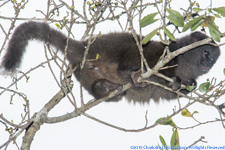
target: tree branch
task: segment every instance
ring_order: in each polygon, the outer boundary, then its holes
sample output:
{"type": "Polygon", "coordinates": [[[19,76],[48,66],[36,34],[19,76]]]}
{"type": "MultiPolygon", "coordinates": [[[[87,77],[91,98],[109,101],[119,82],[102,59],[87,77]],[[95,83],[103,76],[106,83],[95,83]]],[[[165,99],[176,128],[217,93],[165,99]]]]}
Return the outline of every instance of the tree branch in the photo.
{"type": "MultiPolygon", "coordinates": [[[[34,114],[32,118],[32,122],[30,126],[27,130],[23,138],[22,147],[21,145],[21,150],[29,150],[32,142],[36,133],[40,128],[41,124],[42,126],[44,122],[44,118],[46,118],[49,111],[53,109],[68,93],[70,93],[73,86],[72,82],[70,85],[70,87],[65,88],[61,90],[45,105],[39,112],[34,114]]],[[[65,81],[67,80],[69,79],[65,79],[65,81]]],[[[67,85],[66,83],[65,85],[67,85]]]]}

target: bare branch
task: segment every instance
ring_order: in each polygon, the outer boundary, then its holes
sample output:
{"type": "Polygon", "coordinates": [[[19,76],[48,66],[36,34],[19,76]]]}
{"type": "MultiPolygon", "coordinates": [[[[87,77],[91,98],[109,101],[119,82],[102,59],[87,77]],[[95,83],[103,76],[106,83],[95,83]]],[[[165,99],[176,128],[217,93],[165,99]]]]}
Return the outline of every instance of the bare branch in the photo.
{"type": "MultiPolygon", "coordinates": [[[[39,112],[34,114],[32,117],[33,122],[31,124],[24,136],[23,138],[23,142],[21,148],[23,150],[31,149],[30,148],[31,144],[37,131],[39,130],[41,125],[43,125],[44,121],[44,118],[46,118],[49,111],[53,109],[68,93],[70,93],[73,86],[73,84],[70,84],[70,87],[67,87],[61,90],[45,105],[39,112]]],[[[65,79],[65,82],[67,82],[68,79],[65,79]]]]}

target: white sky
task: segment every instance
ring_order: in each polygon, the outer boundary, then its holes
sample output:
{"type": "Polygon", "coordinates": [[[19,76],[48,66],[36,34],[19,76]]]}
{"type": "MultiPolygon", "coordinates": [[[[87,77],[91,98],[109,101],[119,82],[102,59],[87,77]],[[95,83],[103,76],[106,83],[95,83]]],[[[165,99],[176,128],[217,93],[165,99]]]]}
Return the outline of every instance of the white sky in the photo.
{"type": "MultiPolygon", "coordinates": [[[[106,149],[111,150],[118,149],[129,150],[131,146],[145,146],[143,145],[154,146],[161,145],[159,139],[159,135],[163,136],[169,145],[172,132],[171,127],[167,126],[158,126],[153,129],[137,133],[128,133],[111,128],[89,119],[85,117],[81,116],[62,123],[54,124],[47,124],[43,125],[36,135],[32,144],[31,150],[48,149],[53,149],[57,150],[64,149],[80,149],[84,150],[91,149],[96,149],[101,150],[106,149]]],[[[162,102],[158,104],[151,102],[146,105],[129,103],[124,99],[117,103],[103,103],[88,111],[87,113],[106,122],[129,129],[137,129],[145,126],[145,114],[147,109],[149,125],[155,122],[158,118],[166,116],[172,113],[174,107],[178,108],[177,101],[169,102],[162,102]]],[[[38,112],[44,105],[59,89],[51,75],[47,66],[44,68],[40,68],[29,75],[31,78],[27,84],[25,79],[18,84],[18,91],[25,93],[30,101],[31,113],[38,112]]],[[[225,131],[220,122],[205,125],[192,129],[179,131],[181,142],[180,146],[188,146],[201,137],[205,136],[207,143],[199,143],[198,146],[224,146],[225,131]]],[[[0,114],[3,113],[5,117],[14,121],[15,123],[20,120],[20,113],[23,109],[23,99],[18,97],[14,97],[14,105],[9,105],[10,93],[6,93],[0,97],[0,114]]],[[[25,72],[34,66],[45,60],[43,44],[39,42],[31,42],[27,48],[27,52],[24,57],[23,64],[19,69],[25,72]]],[[[200,113],[196,115],[196,119],[203,122],[209,120],[213,120],[219,117],[218,112],[212,108],[199,104],[188,108],[192,112],[196,110],[200,113]]],[[[218,61],[210,72],[198,79],[199,83],[203,82],[208,78],[216,77],[219,82],[224,79],[223,71],[225,55],[223,46],[221,49],[221,55],[218,61]]],[[[33,0],[28,3],[25,10],[22,11],[19,17],[42,17],[36,10],[42,9],[46,12],[46,1],[33,0]]],[[[51,111],[49,115],[54,116],[61,115],[74,110],[68,100],[65,99],[51,111]]],[[[117,23],[109,22],[97,25],[96,34],[100,31],[103,33],[107,33],[116,31],[120,31],[117,23]]],[[[178,115],[172,119],[180,127],[184,127],[196,124],[191,118],[185,118],[178,115]]],[[[14,16],[11,4],[9,4],[0,9],[0,16],[14,16]]],[[[73,33],[76,37],[76,39],[80,39],[84,32],[85,26],[80,25],[73,28],[73,33]]],[[[7,139],[4,126],[0,123],[0,145],[4,143],[7,139]]],[[[186,8],[186,1],[174,0],[172,7],[177,10],[181,7],[186,8]]],[[[0,75],[0,85],[5,87],[11,83],[10,77],[6,78],[0,75]]],[[[220,19],[217,24],[222,32],[225,32],[225,26],[224,19],[220,19]]],[[[197,0],[203,8],[209,7],[210,0],[197,0]]],[[[213,0],[213,7],[225,6],[225,3],[220,0],[213,0]]],[[[79,85],[76,81],[73,91],[74,95],[79,95],[79,85]]],[[[5,27],[9,26],[11,22],[0,19],[1,24],[5,27]]],[[[151,26],[144,29],[143,33],[147,32],[155,27],[151,26]]],[[[85,92],[85,99],[89,100],[93,98],[85,92]]],[[[3,39],[1,35],[3,31],[0,31],[0,45],[2,45],[3,39]]],[[[8,146],[10,150],[16,149],[15,145],[8,146]]],[[[22,135],[17,140],[18,144],[21,144],[22,135]]],[[[187,103],[187,99],[181,99],[182,103],[187,103]]],[[[152,9],[145,13],[153,13],[152,9]]],[[[222,97],[220,103],[224,102],[224,97],[222,97]]],[[[16,23],[22,23],[21,20],[16,23]]],[[[221,42],[225,42],[223,38],[221,42]]],[[[79,100],[79,96],[75,97],[79,100]]]]}

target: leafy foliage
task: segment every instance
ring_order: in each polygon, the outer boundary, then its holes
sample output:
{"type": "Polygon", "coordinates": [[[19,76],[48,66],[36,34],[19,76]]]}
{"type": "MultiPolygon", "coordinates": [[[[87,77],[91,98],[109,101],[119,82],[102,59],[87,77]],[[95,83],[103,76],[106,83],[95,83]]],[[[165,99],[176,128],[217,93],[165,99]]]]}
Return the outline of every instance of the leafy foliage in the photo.
{"type": "Polygon", "coordinates": [[[182,109],[181,115],[185,117],[193,117],[194,114],[198,113],[198,111],[195,111],[191,114],[189,110],[188,109],[184,109],[183,111],[182,109]]]}
{"type": "Polygon", "coordinates": [[[187,86],[186,90],[190,91],[190,92],[194,90],[196,87],[197,86],[187,86]]]}
{"type": "MultiPolygon", "coordinates": [[[[162,29],[166,36],[167,35],[170,39],[170,40],[174,41],[176,40],[173,34],[168,30],[167,26],[171,24],[175,25],[178,30],[178,27],[182,27],[182,32],[186,32],[189,28],[192,32],[196,30],[200,27],[204,28],[208,28],[210,34],[213,40],[219,42],[222,35],[218,27],[215,23],[215,18],[218,18],[225,17],[225,7],[222,7],[206,9],[200,8],[200,7],[199,3],[196,3],[194,8],[194,4],[192,4],[193,9],[192,7],[193,12],[187,12],[187,16],[182,15],[177,11],[170,8],[165,8],[166,12],[170,15],[165,16],[169,21],[171,23],[164,24],[160,27],[159,28],[152,31],[142,40],[144,44],[148,42],[157,33],[162,29]],[[195,14],[192,13],[195,12],[195,14]]],[[[144,17],[140,22],[140,27],[142,28],[149,25],[154,23],[160,19],[154,19],[155,17],[158,13],[156,12],[157,13],[152,13],[144,17]]],[[[162,39],[161,39],[162,43],[167,43],[162,39]]],[[[163,18],[161,18],[162,22],[163,18]]]]}
{"type": "Polygon", "coordinates": [[[158,31],[158,29],[156,29],[154,30],[145,37],[142,42],[144,44],[148,43],[152,38],[152,37],[156,35],[158,31]]]}
{"type": "Polygon", "coordinates": [[[164,32],[172,41],[176,41],[176,40],[173,34],[164,26],[163,27],[164,32]]]}
{"type": "Polygon", "coordinates": [[[214,22],[211,18],[212,17],[207,17],[208,19],[209,24],[208,25],[209,31],[211,36],[213,37],[211,38],[218,42],[220,42],[220,37],[221,39],[222,34],[218,29],[218,28],[214,22]]]}
{"type": "MultiPolygon", "coordinates": [[[[180,141],[179,136],[178,129],[174,127],[173,130],[174,130],[171,138],[170,145],[170,149],[177,149],[180,145],[180,141]]],[[[160,135],[159,137],[160,141],[162,144],[163,148],[160,149],[164,149],[168,150],[168,145],[166,143],[165,139],[160,135]]],[[[171,122],[171,121],[172,120],[168,121],[171,122]]]]}
{"type": "Polygon", "coordinates": [[[168,150],[167,147],[167,145],[164,138],[160,135],[160,137],[159,137],[162,144],[165,149],[168,150]]]}
{"type": "Polygon", "coordinates": [[[157,21],[159,19],[154,19],[155,17],[158,13],[156,12],[157,13],[153,13],[146,16],[142,19],[140,21],[140,26],[141,28],[151,24],[157,21]]]}
{"type": "Polygon", "coordinates": [[[166,120],[165,121],[166,117],[162,117],[162,118],[160,118],[156,121],[156,123],[162,124],[161,125],[169,125],[173,127],[176,127],[176,124],[173,122],[172,118],[170,118],[166,120]],[[165,120],[164,122],[163,120],[165,120]],[[162,122],[163,121],[163,122],[162,122]]]}
{"type": "Polygon", "coordinates": [[[217,12],[219,14],[223,16],[224,18],[225,16],[225,7],[220,7],[218,8],[213,8],[212,10],[217,12]]]}
{"type": "Polygon", "coordinates": [[[167,8],[166,9],[169,14],[170,15],[166,17],[169,19],[170,23],[171,22],[175,25],[181,27],[183,27],[184,23],[184,17],[177,11],[167,8]]]}
{"type": "Polygon", "coordinates": [[[178,131],[176,128],[173,133],[171,138],[171,142],[170,143],[172,148],[170,149],[177,149],[175,148],[180,146],[179,142],[180,144],[179,140],[180,142],[179,137],[178,131]]]}
{"type": "Polygon", "coordinates": [[[208,91],[210,86],[210,82],[206,82],[202,83],[199,87],[199,91],[202,92],[207,92],[208,91]]]}
{"type": "Polygon", "coordinates": [[[183,28],[182,32],[184,32],[188,30],[190,27],[192,32],[193,31],[193,27],[194,25],[196,30],[197,29],[196,26],[197,23],[200,27],[199,21],[200,23],[202,19],[203,21],[203,17],[205,16],[200,16],[196,18],[195,18],[187,23],[186,24],[183,28]]]}

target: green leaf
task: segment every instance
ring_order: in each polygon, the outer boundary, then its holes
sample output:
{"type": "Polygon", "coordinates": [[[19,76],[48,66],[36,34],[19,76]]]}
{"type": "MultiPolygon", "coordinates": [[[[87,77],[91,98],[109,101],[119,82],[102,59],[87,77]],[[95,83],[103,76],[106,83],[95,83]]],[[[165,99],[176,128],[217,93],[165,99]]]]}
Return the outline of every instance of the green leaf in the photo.
{"type": "Polygon", "coordinates": [[[158,144],[158,146],[160,149],[161,150],[162,150],[166,149],[158,144]]]}
{"type": "Polygon", "coordinates": [[[170,43],[169,41],[165,41],[162,37],[161,33],[159,31],[159,36],[161,41],[163,44],[168,46],[170,43]]]}
{"type": "Polygon", "coordinates": [[[203,11],[204,10],[196,7],[192,9],[194,11],[198,13],[199,12],[203,11]]]}
{"type": "Polygon", "coordinates": [[[225,76],[225,67],[223,71],[223,72],[225,76]]]}
{"type": "Polygon", "coordinates": [[[218,14],[213,13],[215,17],[220,18],[222,17],[218,14]]]}
{"type": "Polygon", "coordinates": [[[27,76],[26,81],[27,84],[30,78],[30,76],[27,76]]]}
{"type": "Polygon", "coordinates": [[[167,8],[166,7],[167,12],[171,15],[177,16],[179,18],[184,18],[178,11],[167,8]]]}
{"type": "Polygon", "coordinates": [[[210,82],[204,82],[206,83],[202,83],[199,87],[199,91],[202,92],[207,92],[208,91],[210,86],[210,82]]]}
{"type": "Polygon", "coordinates": [[[173,127],[176,127],[176,125],[173,121],[172,118],[170,118],[167,120],[161,123],[159,122],[161,122],[161,121],[166,119],[166,117],[161,117],[163,118],[159,118],[156,122],[157,123],[159,123],[162,125],[169,125],[173,127]]]}
{"type": "Polygon", "coordinates": [[[203,19],[204,16],[202,16],[204,15],[200,16],[196,18],[195,18],[187,23],[186,24],[183,28],[182,32],[185,32],[186,31],[191,27],[197,23],[202,19],[203,19]]]}
{"type": "Polygon", "coordinates": [[[208,12],[211,13],[213,13],[211,8],[208,8],[208,12]]]}
{"type": "Polygon", "coordinates": [[[192,117],[192,116],[188,109],[184,109],[183,111],[182,109],[181,115],[185,117],[192,117]]]}
{"type": "Polygon", "coordinates": [[[177,149],[175,148],[180,146],[179,141],[180,141],[179,138],[178,130],[176,128],[172,135],[171,140],[171,144],[172,150],[175,149],[177,149]]]}
{"type": "Polygon", "coordinates": [[[204,19],[202,19],[200,20],[194,24],[191,28],[191,31],[194,31],[195,30],[204,23],[204,19]]]}
{"type": "MultiPolygon", "coordinates": [[[[195,6],[200,7],[200,4],[198,3],[195,4],[197,5],[195,6]]],[[[192,3],[191,5],[193,5],[192,3]]]]}
{"type": "Polygon", "coordinates": [[[198,111],[194,111],[192,114],[192,116],[197,113],[200,113],[198,111]]]}
{"type": "Polygon", "coordinates": [[[169,22],[171,22],[175,25],[181,27],[184,25],[184,17],[177,11],[167,8],[166,9],[169,14],[170,15],[166,17],[171,21],[169,22]]]}
{"type": "Polygon", "coordinates": [[[153,23],[157,21],[159,19],[154,19],[154,17],[159,13],[155,12],[157,13],[153,13],[146,16],[142,19],[140,21],[140,27],[142,28],[153,23]]]}
{"type": "Polygon", "coordinates": [[[172,17],[171,14],[170,16],[166,16],[170,21],[171,22],[175,25],[179,27],[183,27],[184,23],[184,19],[182,20],[179,19],[175,16],[172,17]]]}
{"type": "Polygon", "coordinates": [[[211,18],[212,17],[209,17],[207,18],[209,23],[208,26],[210,34],[213,40],[218,41],[216,42],[220,42],[220,37],[221,39],[222,34],[218,29],[214,22],[211,18]]]}
{"type": "Polygon", "coordinates": [[[162,144],[165,149],[166,147],[166,150],[168,150],[167,147],[167,145],[163,137],[160,135],[160,137],[159,137],[162,144]]]}
{"type": "Polygon", "coordinates": [[[192,91],[197,87],[195,86],[187,86],[186,89],[187,90],[191,92],[192,91]]]}
{"type": "Polygon", "coordinates": [[[172,41],[176,41],[176,40],[173,34],[164,26],[163,27],[164,32],[172,41]]]}
{"type": "Polygon", "coordinates": [[[150,34],[149,34],[145,37],[144,38],[142,42],[144,44],[148,43],[150,41],[155,34],[156,36],[156,34],[158,31],[158,29],[153,30],[150,34]]]}
{"type": "Polygon", "coordinates": [[[55,23],[56,27],[59,27],[57,28],[61,29],[61,25],[59,23],[55,23]]]}
{"type": "Polygon", "coordinates": [[[218,13],[224,17],[225,17],[225,7],[221,7],[217,8],[213,8],[212,10],[216,11],[218,13]]]}

